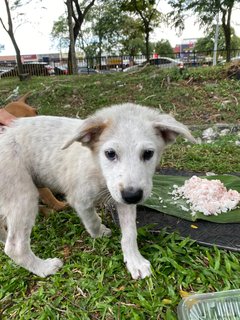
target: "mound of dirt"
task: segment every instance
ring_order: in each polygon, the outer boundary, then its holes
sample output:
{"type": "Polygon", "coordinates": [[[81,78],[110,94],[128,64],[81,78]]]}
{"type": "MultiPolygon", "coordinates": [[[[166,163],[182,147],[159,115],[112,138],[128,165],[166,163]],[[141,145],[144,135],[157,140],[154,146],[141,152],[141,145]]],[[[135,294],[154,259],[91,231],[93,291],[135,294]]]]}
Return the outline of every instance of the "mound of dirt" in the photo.
{"type": "Polygon", "coordinates": [[[229,65],[228,69],[227,70],[227,75],[230,79],[231,78],[235,79],[240,80],[240,60],[239,60],[237,61],[236,61],[229,65]]]}

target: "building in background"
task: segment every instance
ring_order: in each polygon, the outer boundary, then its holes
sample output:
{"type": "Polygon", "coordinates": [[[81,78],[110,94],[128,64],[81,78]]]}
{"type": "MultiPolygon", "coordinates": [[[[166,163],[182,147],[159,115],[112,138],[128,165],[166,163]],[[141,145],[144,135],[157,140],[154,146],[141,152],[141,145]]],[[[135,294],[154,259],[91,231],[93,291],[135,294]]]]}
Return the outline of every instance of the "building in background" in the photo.
{"type": "MultiPolygon", "coordinates": [[[[45,62],[48,63],[52,61],[58,61],[60,60],[60,56],[59,53],[51,53],[49,54],[37,54],[21,55],[22,61],[24,63],[45,62]]],[[[16,63],[16,57],[15,55],[7,56],[1,56],[0,54],[0,63],[16,63]]]]}
{"type": "Polygon", "coordinates": [[[195,45],[198,39],[199,38],[187,38],[182,40],[181,44],[176,45],[174,49],[174,53],[176,54],[176,57],[180,58],[184,58],[184,57],[186,54],[185,53],[193,52],[194,50],[195,45]]]}

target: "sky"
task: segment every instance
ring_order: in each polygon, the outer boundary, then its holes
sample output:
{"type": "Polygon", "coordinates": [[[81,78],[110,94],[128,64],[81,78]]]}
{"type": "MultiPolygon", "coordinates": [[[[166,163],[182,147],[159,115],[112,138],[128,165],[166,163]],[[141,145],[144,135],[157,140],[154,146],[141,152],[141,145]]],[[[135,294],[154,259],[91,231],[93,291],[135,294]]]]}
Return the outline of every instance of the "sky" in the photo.
{"type": "MultiPolygon", "coordinates": [[[[64,0],[45,0],[43,3],[45,8],[40,9],[36,4],[36,0],[30,5],[23,7],[21,11],[26,13],[26,18],[31,22],[26,22],[17,28],[15,32],[16,39],[21,51],[21,54],[34,54],[53,53],[58,51],[52,42],[50,35],[53,26],[53,22],[57,20],[59,16],[63,15],[65,8],[64,0]],[[56,1],[58,2],[56,7],[56,1]]],[[[175,29],[171,29],[170,26],[165,25],[161,25],[161,28],[156,29],[151,36],[151,41],[157,41],[163,39],[168,39],[173,47],[177,44],[181,43],[182,39],[203,37],[204,32],[196,22],[195,17],[191,17],[185,20],[185,29],[181,35],[178,35],[175,29]]],[[[4,45],[5,49],[0,52],[0,55],[14,55],[15,53],[14,49],[8,35],[0,24],[0,44],[4,45]]],[[[237,17],[240,13],[240,10],[234,10],[232,22],[237,35],[240,37],[240,23],[237,17]]],[[[164,13],[168,12],[170,8],[165,0],[160,0],[159,10],[164,13]]],[[[0,0],[0,16],[6,22],[5,7],[4,0],[0,0]]]]}

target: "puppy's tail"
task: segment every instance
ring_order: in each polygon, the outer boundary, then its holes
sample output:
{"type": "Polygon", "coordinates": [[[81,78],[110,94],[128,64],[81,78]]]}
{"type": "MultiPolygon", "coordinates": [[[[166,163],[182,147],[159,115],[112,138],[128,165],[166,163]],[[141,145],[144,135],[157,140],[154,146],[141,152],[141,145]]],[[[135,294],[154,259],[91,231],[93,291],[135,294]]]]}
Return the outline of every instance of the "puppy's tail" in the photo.
{"type": "Polygon", "coordinates": [[[24,102],[24,104],[27,98],[31,93],[32,92],[29,92],[19,98],[17,101],[22,102],[24,102]]]}

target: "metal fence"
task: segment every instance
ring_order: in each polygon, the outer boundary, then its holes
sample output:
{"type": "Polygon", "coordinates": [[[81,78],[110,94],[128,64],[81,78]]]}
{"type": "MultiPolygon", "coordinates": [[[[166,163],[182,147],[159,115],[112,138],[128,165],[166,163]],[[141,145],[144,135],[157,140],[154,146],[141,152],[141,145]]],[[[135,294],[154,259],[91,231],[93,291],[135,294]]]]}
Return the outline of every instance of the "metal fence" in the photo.
{"type": "MultiPolygon", "coordinates": [[[[161,60],[163,58],[173,59],[178,62],[182,62],[186,66],[192,67],[206,65],[212,65],[214,52],[213,50],[209,51],[201,51],[188,51],[173,53],[152,54],[150,57],[150,64],[160,65],[165,63],[167,61],[161,60]]],[[[94,57],[90,57],[79,59],[79,65],[86,66],[92,68],[96,68],[101,70],[110,69],[118,69],[123,70],[129,66],[143,64],[146,60],[146,56],[143,55],[139,56],[130,56],[124,55],[122,56],[94,57]]],[[[218,50],[216,53],[217,59],[217,63],[224,63],[226,58],[226,50],[218,50]]],[[[231,55],[232,59],[236,58],[240,59],[240,49],[235,49],[231,51],[231,55]]]]}
{"type": "MultiPolygon", "coordinates": [[[[146,63],[146,56],[143,55],[137,56],[122,55],[120,56],[86,57],[77,59],[78,74],[84,74],[103,73],[119,71],[123,71],[130,67],[142,65],[146,63]]],[[[211,66],[213,63],[213,59],[214,51],[202,51],[202,52],[191,50],[193,51],[188,51],[173,53],[163,53],[160,55],[154,54],[150,56],[150,64],[160,67],[173,67],[182,64],[186,67],[211,66]]],[[[53,59],[49,58],[48,62],[43,62],[41,58],[37,61],[25,63],[23,65],[23,73],[22,77],[40,76],[59,75],[64,75],[68,74],[67,61],[66,59],[53,59]]],[[[18,72],[16,62],[8,62],[2,61],[0,56],[0,78],[18,76],[18,72]]],[[[226,60],[226,51],[222,50],[218,50],[216,53],[218,64],[223,64],[226,60]]],[[[236,60],[240,60],[240,49],[231,50],[232,61],[236,60]]]]}

